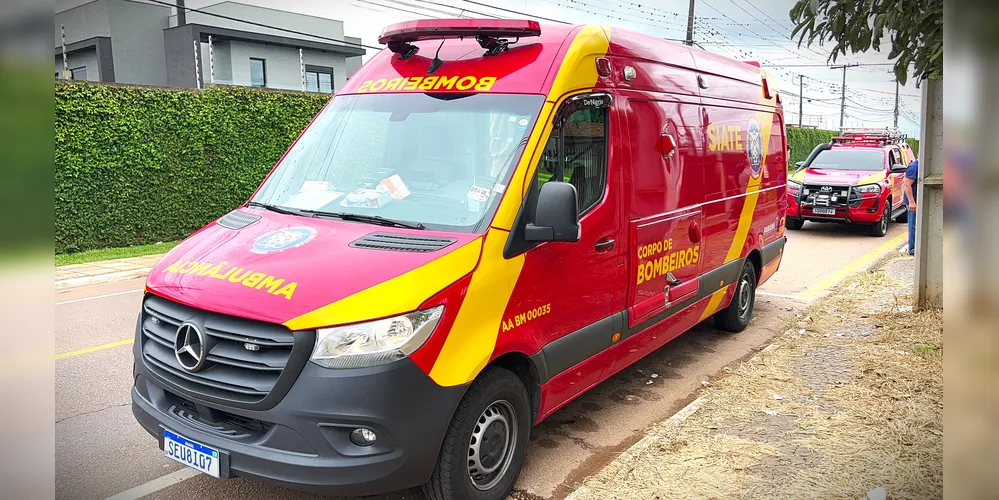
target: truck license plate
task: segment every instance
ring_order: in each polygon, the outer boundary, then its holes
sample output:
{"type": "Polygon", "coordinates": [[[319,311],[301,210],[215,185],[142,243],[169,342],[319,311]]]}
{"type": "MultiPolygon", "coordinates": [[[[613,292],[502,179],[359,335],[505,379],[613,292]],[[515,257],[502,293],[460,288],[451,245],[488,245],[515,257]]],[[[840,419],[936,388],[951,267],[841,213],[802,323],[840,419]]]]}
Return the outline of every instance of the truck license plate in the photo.
{"type": "Polygon", "coordinates": [[[219,451],[188,439],[168,430],[164,429],[163,444],[163,451],[167,457],[216,478],[220,478],[220,455],[219,451]]]}
{"type": "Polygon", "coordinates": [[[820,215],[835,215],[837,209],[833,208],[815,207],[813,209],[813,213],[820,215]]]}

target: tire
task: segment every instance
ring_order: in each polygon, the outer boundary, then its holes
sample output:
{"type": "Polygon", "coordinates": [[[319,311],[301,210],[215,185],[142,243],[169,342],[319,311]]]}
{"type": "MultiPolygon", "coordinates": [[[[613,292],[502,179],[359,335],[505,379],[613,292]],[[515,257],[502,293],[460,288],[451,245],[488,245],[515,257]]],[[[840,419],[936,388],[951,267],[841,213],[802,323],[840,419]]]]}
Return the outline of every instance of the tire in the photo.
{"type": "Polygon", "coordinates": [[[755,265],[747,258],[740,274],[735,296],[729,306],[714,315],[715,325],[718,329],[728,332],[735,333],[743,331],[748,325],[753,315],[755,303],[756,286],[757,282],[755,265]]]}
{"type": "Polygon", "coordinates": [[[884,237],[887,233],[890,220],[890,210],[889,206],[884,206],[881,216],[878,222],[874,223],[869,226],[869,235],[873,237],[884,237]]]}
{"type": "Polygon", "coordinates": [[[429,500],[503,500],[509,495],[524,464],[529,434],[532,425],[528,394],[521,380],[510,371],[497,367],[489,367],[480,374],[460,402],[446,434],[437,462],[430,479],[423,487],[423,493],[429,500]],[[486,467],[490,472],[484,473],[486,467]]]}
{"type": "Polygon", "coordinates": [[[800,230],[803,226],[805,221],[800,218],[788,217],[785,221],[785,225],[788,230],[800,230]]]}

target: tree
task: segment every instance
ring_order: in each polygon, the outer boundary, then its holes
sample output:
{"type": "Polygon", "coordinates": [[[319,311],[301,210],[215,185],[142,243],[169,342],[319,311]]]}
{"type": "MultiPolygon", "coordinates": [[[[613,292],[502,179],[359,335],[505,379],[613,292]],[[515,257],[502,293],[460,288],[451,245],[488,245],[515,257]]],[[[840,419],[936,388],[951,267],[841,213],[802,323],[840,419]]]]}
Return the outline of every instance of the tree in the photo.
{"type": "Polygon", "coordinates": [[[791,37],[798,36],[798,46],[829,41],[836,42],[828,60],[834,62],[840,54],[864,52],[872,48],[878,52],[884,35],[890,36],[891,48],[888,57],[895,61],[894,70],[897,80],[903,84],[907,81],[910,64],[913,68],[912,73],[917,80],[925,78],[941,79],[943,74],[943,0],[798,0],[789,13],[791,20],[796,24],[791,37]]]}

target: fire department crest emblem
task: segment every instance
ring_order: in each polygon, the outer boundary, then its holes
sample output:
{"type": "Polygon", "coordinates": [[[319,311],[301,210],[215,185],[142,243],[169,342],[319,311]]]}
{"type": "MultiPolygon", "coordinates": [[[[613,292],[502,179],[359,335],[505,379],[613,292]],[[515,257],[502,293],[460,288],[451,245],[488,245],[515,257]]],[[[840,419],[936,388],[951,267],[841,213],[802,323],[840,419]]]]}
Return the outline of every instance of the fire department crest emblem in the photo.
{"type": "Polygon", "coordinates": [[[251,249],[252,252],[263,254],[281,251],[301,246],[309,242],[316,236],[316,232],[313,228],[305,226],[296,226],[266,233],[258,237],[254,242],[251,249]]]}
{"type": "Polygon", "coordinates": [[[753,177],[758,177],[762,169],[763,159],[763,144],[761,131],[759,125],[755,119],[751,119],[747,132],[747,149],[748,157],[753,177]]]}

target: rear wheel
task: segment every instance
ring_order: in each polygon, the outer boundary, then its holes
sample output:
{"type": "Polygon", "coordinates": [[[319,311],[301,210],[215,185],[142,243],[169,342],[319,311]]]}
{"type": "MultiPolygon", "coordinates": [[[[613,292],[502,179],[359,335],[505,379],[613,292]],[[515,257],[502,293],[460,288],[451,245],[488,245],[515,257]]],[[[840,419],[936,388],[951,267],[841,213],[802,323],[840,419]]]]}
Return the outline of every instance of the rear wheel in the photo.
{"type": "Polygon", "coordinates": [[[430,480],[423,488],[425,496],[432,500],[500,500],[506,498],[511,491],[523,465],[531,425],[528,395],[520,379],[509,370],[490,366],[477,378],[460,403],[447,432],[437,463],[430,480]]]}
{"type": "Polygon", "coordinates": [[[721,330],[735,333],[740,332],[747,327],[753,315],[757,280],[755,265],[747,258],[740,274],[735,294],[729,306],[714,315],[716,327],[721,330]]]}
{"type": "Polygon", "coordinates": [[[786,228],[790,230],[800,230],[803,226],[804,220],[800,218],[788,217],[785,222],[786,228]]]}
{"type": "Polygon", "coordinates": [[[869,235],[875,237],[883,237],[887,234],[891,211],[889,206],[885,206],[882,211],[879,221],[873,224],[869,228],[869,235]]]}

